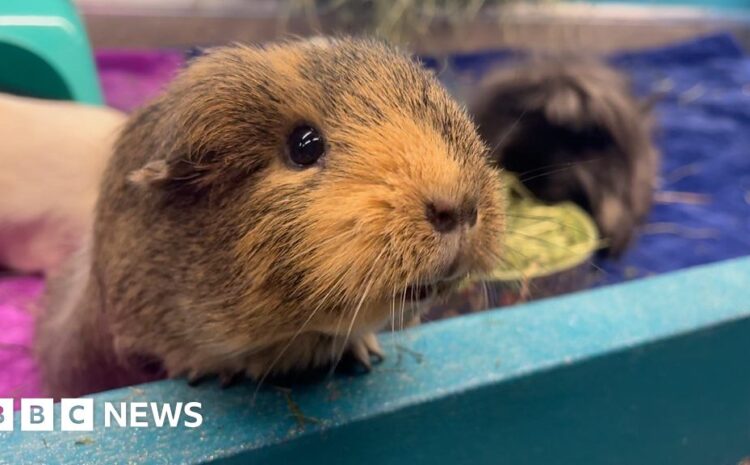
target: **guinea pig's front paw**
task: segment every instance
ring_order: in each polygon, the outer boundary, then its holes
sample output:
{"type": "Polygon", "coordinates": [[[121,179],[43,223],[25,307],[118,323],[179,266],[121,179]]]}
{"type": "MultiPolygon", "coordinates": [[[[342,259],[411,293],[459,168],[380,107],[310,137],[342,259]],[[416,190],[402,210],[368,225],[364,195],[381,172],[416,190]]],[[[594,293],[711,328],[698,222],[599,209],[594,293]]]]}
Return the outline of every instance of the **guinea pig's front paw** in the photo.
{"type": "Polygon", "coordinates": [[[360,364],[369,372],[372,368],[373,358],[376,364],[383,360],[385,355],[382,349],[375,333],[371,332],[359,337],[350,342],[347,350],[355,360],[360,364]]]}
{"type": "Polygon", "coordinates": [[[278,342],[267,347],[263,350],[254,352],[249,358],[245,372],[251,378],[257,380],[293,378],[307,374],[313,374],[321,370],[327,371],[338,365],[343,357],[369,371],[373,364],[382,361],[384,354],[374,332],[365,333],[360,335],[352,335],[347,339],[342,336],[334,336],[321,333],[312,332],[299,334],[288,340],[278,342]]]}
{"type": "Polygon", "coordinates": [[[222,389],[228,388],[242,381],[243,377],[243,373],[239,371],[220,370],[215,373],[209,374],[194,370],[187,373],[186,377],[188,385],[191,387],[196,387],[211,379],[217,378],[222,389]]]}

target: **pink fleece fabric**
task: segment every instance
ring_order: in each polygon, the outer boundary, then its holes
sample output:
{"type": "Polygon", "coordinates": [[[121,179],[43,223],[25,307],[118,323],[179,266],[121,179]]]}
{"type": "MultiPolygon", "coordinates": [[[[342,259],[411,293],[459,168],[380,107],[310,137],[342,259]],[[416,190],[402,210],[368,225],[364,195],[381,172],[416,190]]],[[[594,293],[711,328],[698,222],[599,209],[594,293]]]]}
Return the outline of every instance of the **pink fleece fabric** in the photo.
{"type": "MultiPolygon", "coordinates": [[[[21,397],[37,397],[42,395],[37,372],[31,351],[33,323],[31,311],[43,291],[43,278],[27,276],[0,276],[0,398],[15,398],[17,408],[21,397]]],[[[96,60],[106,102],[110,106],[126,111],[130,111],[158,94],[163,87],[174,75],[184,61],[182,51],[119,51],[100,51],[96,53],[96,60]]]]}

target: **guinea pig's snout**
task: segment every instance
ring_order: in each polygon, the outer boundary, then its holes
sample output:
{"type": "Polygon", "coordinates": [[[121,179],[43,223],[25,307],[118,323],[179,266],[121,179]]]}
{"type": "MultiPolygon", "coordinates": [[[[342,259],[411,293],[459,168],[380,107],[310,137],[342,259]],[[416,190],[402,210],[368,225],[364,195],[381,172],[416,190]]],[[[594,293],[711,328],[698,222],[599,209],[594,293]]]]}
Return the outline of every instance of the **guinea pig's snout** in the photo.
{"type": "Polygon", "coordinates": [[[469,200],[462,202],[439,200],[433,200],[426,203],[425,211],[427,220],[438,233],[447,234],[458,230],[462,227],[472,228],[476,225],[478,212],[476,202],[469,200]]]}

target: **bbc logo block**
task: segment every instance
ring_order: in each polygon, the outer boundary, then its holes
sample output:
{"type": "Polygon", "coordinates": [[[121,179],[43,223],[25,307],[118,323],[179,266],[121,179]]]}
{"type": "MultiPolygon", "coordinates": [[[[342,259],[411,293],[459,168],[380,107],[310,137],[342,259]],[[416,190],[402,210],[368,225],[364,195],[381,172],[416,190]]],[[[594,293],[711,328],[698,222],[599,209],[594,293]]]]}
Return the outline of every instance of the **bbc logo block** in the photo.
{"type": "Polygon", "coordinates": [[[94,431],[94,399],[61,399],[60,406],[59,424],[56,423],[56,418],[53,398],[25,398],[21,400],[20,411],[14,412],[13,408],[13,399],[0,399],[0,431],[14,431],[14,415],[20,415],[20,431],[50,432],[58,428],[63,431],[94,431]]]}
{"type": "Polygon", "coordinates": [[[0,432],[13,431],[14,423],[14,410],[13,399],[0,399],[0,432]]]}
{"type": "MultiPolygon", "coordinates": [[[[69,431],[94,431],[95,404],[93,398],[79,398],[61,399],[57,410],[52,398],[20,398],[20,410],[15,412],[13,399],[0,399],[0,431],[14,431],[14,420],[20,419],[20,430],[32,432],[69,431]]],[[[203,424],[202,406],[200,402],[157,403],[153,402],[103,402],[103,427],[126,427],[139,428],[144,427],[197,428],[203,424]]]]}
{"type": "Polygon", "coordinates": [[[21,430],[26,431],[53,431],[54,427],[53,420],[53,399],[47,399],[29,398],[27,399],[21,399],[21,430]]]}
{"type": "Polygon", "coordinates": [[[61,409],[60,426],[62,431],[94,431],[94,403],[93,399],[62,399],[60,405],[61,409]]]}

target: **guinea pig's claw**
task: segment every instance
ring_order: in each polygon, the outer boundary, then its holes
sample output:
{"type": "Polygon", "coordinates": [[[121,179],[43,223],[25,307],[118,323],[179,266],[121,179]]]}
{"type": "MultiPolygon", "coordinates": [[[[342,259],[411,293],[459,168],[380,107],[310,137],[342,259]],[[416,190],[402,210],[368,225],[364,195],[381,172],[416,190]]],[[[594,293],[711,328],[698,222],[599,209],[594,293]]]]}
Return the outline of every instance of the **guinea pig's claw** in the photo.
{"type": "Polygon", "coordinates": [[[375,334],[373,333],[369,333],[352,343],[351,352],[355,359],[369,372],[372,368],[372,360],[374,357],[376,363],[381,362],[384,358],[384,353],[375,334]]]}
{"type": "Polygon", "coordinates": [[[385,354],[379,342],[375,333],[368,333],[361,339],[368,350],[371,356],[375,356],[376,360],[379,362],[383,360],[385,356],[385,354]]]}
{"type": "Polygon", "coordinates": [[[226,389],[231,387],[239,383],[242,378],[241,374],[237,373],[224,373],[219,376],[220,385],[222,389],[226,389]]]}
{"type": "Polygon", "coordinates": [[[195,373],[190,373],[187,377],[187,381],[189,386],[192,387],[196,387],[206,381],[209,377],[206,375],[195,373]]]}
{"type": "MultiPolygon", "coordinates": [[[[241,374],[226,372],[218,375],[219,382],[222,389],[228,388],[237,383],[241,380],[241,374]]],[[[187,375],[187,382],[190,387],[197,387],[213,377],[212,375],[203,374],[196,372],[192,372],[187,375]]]]}
{"type": "Polygon", "coordinates": [[[421,323],[421,316],[418,314],[412,318],[404,325],[404,329],[419,326],[421,323]]]}

